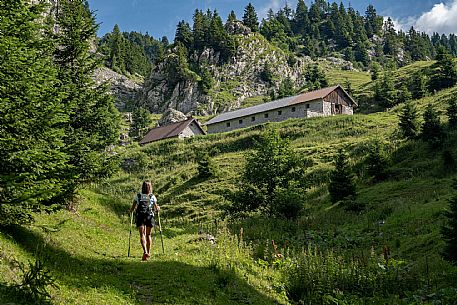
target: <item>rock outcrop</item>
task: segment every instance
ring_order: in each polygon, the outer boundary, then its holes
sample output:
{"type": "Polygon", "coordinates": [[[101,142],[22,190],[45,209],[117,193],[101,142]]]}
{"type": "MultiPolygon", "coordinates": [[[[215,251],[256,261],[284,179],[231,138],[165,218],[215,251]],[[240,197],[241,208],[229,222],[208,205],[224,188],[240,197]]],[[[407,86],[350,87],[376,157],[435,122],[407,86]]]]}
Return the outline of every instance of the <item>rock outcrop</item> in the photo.
{"type": "Polygon", "coordinates": [[[130,102],[135,100],[137,94],[141,87],[140,85],[131,80],[125,76],[118,73],[106,67],[103,67],[96,70],[95,73],[94,78],[97,84],[98,85],[107,82],[110,86],[110,91],[115,97],[115,103],[116,107],[120,110],[124,110],[126,103],[130,102]]]}
{"type": "Polygon", "coordinates": [[[302,88],[306,84],[305,71],[308,65],[312,62],[310,58],[290,55],[269,43],[264,37],[251,31],[240,23],[233,23],[226,26],[229,33],[236,33],[235,37],[238,47],[234,57],[227,62],[221,62],[220,54],[212,49],[205,49],[198,54],[194,53],[190,58],[199,66],[209,71],[213,79],[213,85],[205,94],[200,85],[201,76],[191,71],[190,77],[171,84],[170,79],[175,75],[169,75],[169,66],[176,61],[176,54],[170,51],[162,62],[157,65],[146,82],[139,95],[139,104],[147,107],[152,113],[162,113],[170,107],[186,114],[208,115],[239,108],[246,99],[253,97],[269,96],[270,90],[277,90],[284,79],[290,78],[294,84],[296,89],[302,88]],[[267,66],[271,68],[272,79],[268,81],[264,80],[261,75],[267,66]]]}
{"type": "Polygon", "coordinates": [[[183,121],[187,120],[187,116],[181,112],[171,108],[169,108],[164,112],[162,116],[158,122],[159,126],[163,126],[183,121]]]}

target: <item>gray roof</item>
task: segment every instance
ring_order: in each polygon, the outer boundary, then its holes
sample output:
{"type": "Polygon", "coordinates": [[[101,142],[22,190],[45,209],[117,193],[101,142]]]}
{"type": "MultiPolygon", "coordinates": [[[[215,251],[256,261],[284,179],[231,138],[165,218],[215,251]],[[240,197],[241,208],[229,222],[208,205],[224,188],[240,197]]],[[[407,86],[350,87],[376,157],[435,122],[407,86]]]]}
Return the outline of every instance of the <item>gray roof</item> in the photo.
{"type": "Polygon", "coordinates": [[[304,103],[319,99],[322,99],[338,88],[341,88],[344,92],[351,100],[354,104],[358,105],[355,102],[339,84],[335,86],[329,87],[306,93],[295,96],[289,97],[245,108],[223,113],[216,117],[208,121],[205,125],[209,125],[238,118],[244,117],[252,115],[286,107],[292,105],[304,103]]]}

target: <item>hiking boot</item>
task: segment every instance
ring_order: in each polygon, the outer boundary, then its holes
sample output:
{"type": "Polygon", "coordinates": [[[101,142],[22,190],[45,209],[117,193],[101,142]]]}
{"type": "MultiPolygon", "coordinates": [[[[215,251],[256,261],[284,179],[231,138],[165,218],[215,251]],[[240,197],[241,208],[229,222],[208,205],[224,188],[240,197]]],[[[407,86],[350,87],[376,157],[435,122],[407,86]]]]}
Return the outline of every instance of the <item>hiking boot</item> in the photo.
{"type": "Polygon", "coordinates": [[[145,253],[144,252],[142,259],[142,261],[147,261],[149,258],[150,257],[149,254],[145,253]]]}

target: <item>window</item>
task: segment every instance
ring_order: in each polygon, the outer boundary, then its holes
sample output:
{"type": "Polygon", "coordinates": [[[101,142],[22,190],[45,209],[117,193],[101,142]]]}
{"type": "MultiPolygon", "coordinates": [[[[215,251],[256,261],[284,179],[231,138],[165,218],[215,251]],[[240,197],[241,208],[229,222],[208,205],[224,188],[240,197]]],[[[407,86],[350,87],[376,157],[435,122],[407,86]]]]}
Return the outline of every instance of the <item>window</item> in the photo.
{"type": "Polygon", "coordinates": [[[278,115],[282,115],[282,111],[280,109],[278,112],[278,115]]]}
{"type": "Polygon", "coordinates": [[[253,116],[252,118],[251,116],[251,121],[254,122],[255,120],[255,116],[253,116]]]}
{"type": "Polygon", "coordinates": [[[239,120],[239,123],[240,125],[243,124],[243,120],[239,120]]]}
{"type": "Polygon", "coordinates": [[[268,118],[268,113],[265,113],[264,116],[264,118],[268,118]]]}
{"type": "Polygon", "coordinates": [[[230,127],[230,122],[227,122],[226,125],[226,127],[230,127]]]}
{"type": "Polygon", "coordinates": [[[310,104],[306,104],[306,109],[309,109],[310,108],[310,104]]]}
{"type": "Polygon", "coordinates": [[[295,112],[296,110],[296,108],[294,107],[292,107],[291,112],[295,112]]]}

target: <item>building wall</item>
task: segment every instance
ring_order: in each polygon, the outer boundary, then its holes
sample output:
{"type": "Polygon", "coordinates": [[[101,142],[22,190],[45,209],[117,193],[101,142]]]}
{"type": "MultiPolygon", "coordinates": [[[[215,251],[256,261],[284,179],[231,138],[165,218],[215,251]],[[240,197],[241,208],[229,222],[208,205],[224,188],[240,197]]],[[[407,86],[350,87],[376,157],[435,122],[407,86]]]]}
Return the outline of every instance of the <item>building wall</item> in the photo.
{"type": "Polygon", "coordinates": [[[322,100],[318,100],[316,101],[312,101],[308,103],[293,105],[265,112],[254,114],[250,116],[241,117],[231,120],[208,125],[207,128],[208,133],[214,133],[225,132],[247,127],[260,124],[267,122],[277,122],[286,120],[290,118],[301,118],[321,116],[323,115],[323,107],[322,100]],[[267,113],[268,117],[264,117],[267,113]]]}
{"type": "Polygon", "coordinates": [[[193,137],[191,136],[199,135],[203,134],[196,124],[197,123],[193,122],[188,126],[180,133],[178,137],[181,139],[186,138],[193,137]]]}

